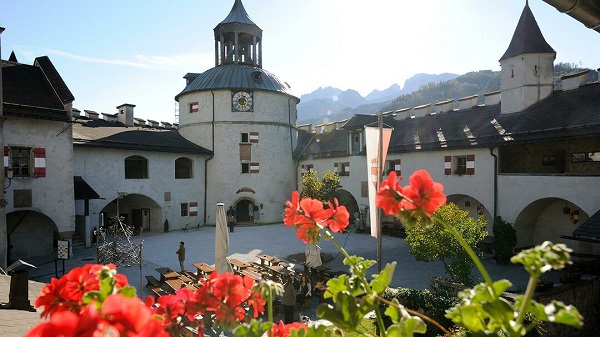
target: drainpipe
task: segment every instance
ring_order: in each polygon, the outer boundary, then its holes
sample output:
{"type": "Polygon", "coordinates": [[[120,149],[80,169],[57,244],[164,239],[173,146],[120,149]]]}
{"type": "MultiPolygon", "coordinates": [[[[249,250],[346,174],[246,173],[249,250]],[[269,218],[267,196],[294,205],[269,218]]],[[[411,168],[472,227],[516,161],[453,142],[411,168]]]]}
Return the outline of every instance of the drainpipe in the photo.
{"type": "MultiPolygon", "coordinates": [[[[2,269],[6,269],[7,259],[7,246],[8,248],[7,236],[6,209],[6,203],[4,188],[0,195],[0,266],[2,269]]],[[[3,88],[2,77],[1,54],[1,37],[0,39],[0,124],[0,129],[2,135],[4,135],[3,131],[4,127],[3,120],[4,122],[3,107],[3,88]]],[[[0,148],[4,149],[3,137],[0,137],[0,148]]],[[[3,174],[0,180],[4,186],[5,178],[3,174]]],[[[0,27],[0,36],[5,28],[0,27]]]]}
{"type": "MultiPolygon", "coordinates": [[[[293,128],[291,122],[291,102],[292,98],[288,98],[288,122],[290,130],[290,146],[292,158],[293,159],[294,150],[293,143],[293,128]]],[[[297,171],[298,173],[299,160],[295,160],[296,162],[296,167],[294,177],[295,186],[297,191],[299,185],[297,171]]]]}
{"type": "Polygon", "coordinates": [[[493,186],[494,184],[493,203],[493,220],[494,222],[497,215],[497,206],[498,184],[498,178],[497,180],[498,174],[498,157],[493,152],[493,147],[489,147],[490,154],[493,158],[494,156],[494,179],[493,186]]]}
{"type": "Polygon", "coordinates": [[[211,124],[212,130],[212,153],[209,158],[205,161],[204,184],[204,224],[208,223],[207,222],[207,198],[208,192],[207,194],[208,184],[208,161],[214,158],[215,144],[215,104],[214,93],[211,89],[212,101],[212,120],[211,124]]]}

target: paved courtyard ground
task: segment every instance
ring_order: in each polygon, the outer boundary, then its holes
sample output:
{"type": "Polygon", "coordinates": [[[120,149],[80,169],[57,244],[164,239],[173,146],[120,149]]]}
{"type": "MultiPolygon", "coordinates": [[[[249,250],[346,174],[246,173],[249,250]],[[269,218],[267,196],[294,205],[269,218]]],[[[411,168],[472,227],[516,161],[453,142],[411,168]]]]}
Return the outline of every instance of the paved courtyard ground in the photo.
{"type": "MultiPolygon", "coordinates": [[[[185,268],[195,272],[192,263],[199,262],[214,263],[214,249],[215,227],[207,226],[185,232],[180,230],[163,233],[146,233],[132,238],[133,242],[138,243],[143,239],[143,260],[140,279],[140,266],[128,267],[118,267],[118,272],[126,275],[131,285],[135,287],[144,298],[150,294],[150,289],[145,287],[146,281],[143,275],[159,275],[154,268],[168,267],[174,270],[180,270],[176,252],[180,241],[184,241],[186,248],[185,268]]],[[[234,233],[230,233],[230,247],[228,256],[233,257],[245,262],[258,261],[256,254],[267,254],[286,260],[288,256],[304,252],[305,245],[295,236],[295,232],[281,224],[272,225],[237,225],[234,233]]],[[[382,241],[382,255],[383,265],[396,260],[397,265],[391,286],[421,289],[428,289],[430,276],[445,276],[442,264],[438,262],[427,263],[415,261],[403,239],[396,237],[383,236],[382,241]]],[[[369,235],[349,232],[345,234],[335,234],[336,240],[352,255],[362,256],[368,259],[377,260],[377,241],[369,235]]],[[[524,289],[528,276],[521,266],[499,266],[490,261],[484,261],[493,279],[505,278],[510,280],[516,289],[524,289]]],[[[75,249],[73,258],[65,262],[65,270],[88,263],[96,263],[96,247],[87,248],[80,247],[75,249]]],[[[322,253],[330,255],[332,259],[324,264],[333,270],[348,270],[343,264],[343,257],[331,241],[321,241],[322,253]]],[[[55,270],[54,263],[41,265],[42,261],[26,261],[40,264],[38,271],[31,272],[30,277],[41,282],[48,282],[54,275],[55,270]]],[[[314,312],[315,304],[303,313],[313,320],[317,319],[314,312]]],[[[557,281],[558,274],[550,274],[549,279],[557,281]]],[[[1,287],[0,292],[8,294],[6,287],[1,287]]],[[[377,272],[377,264],[372,269],[371,274],[377,272]]],[[[36,297],[31,297],[32,305],[36,297]]]]}

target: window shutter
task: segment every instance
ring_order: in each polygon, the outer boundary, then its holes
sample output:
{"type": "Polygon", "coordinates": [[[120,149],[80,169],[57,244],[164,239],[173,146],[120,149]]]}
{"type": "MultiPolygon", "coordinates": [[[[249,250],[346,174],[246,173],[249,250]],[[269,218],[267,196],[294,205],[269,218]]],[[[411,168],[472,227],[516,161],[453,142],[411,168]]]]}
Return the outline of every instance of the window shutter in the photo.
{"type": "Polygon", "coordinates": [[[191,103],[190,107],[191,107],[190,111],[191,113],[195,113],[199,111],[199,106],[198,102],[195,102],[191,103]]]}
{"type": "Polygon", "coordinates": [[[249,142],[254,143],[258,143],[259,141],[259,133],[257,132],[250,132],[249,135],[249,142]]]}
{"type": "Polygon", "coordinates": [[[189,205],[189,216],[197,216],[198,214],[197,209],[198,211],[198,202],[190,202],[189,205]]]}
{"type": "Polygon", "coordinates": [[[8,146],[4,146],[4,176],[6,177],[8,173],[8,169],[10,166],[9,148],[8,146]]]}
{"type": "Polygon", "coordinates": [[[349,162],[346,162],[344,165],[344,176],[350,176],[349,162]]]}
{"type": "Polygon", "coordinates": [[[396,159],[394,162],[394,171],[396,171],[397,176],[401,176],[401,159],[396,159]]]}
{"type": "Polygon", "coordinates": [[[447,175],[451,175],[452,173],[452,157],[450,156],[445,156],[444,170],[444,174],[447,175]]]}
{"type": "Polygon", "coordinates": [[[474,163],[475,159],[475,155],[467,155],[466,158],[466,174],[469,175],[474,175],[475,169],[474,163]]]}
{"type": "Polygon", "coordinates": [[[257,162],[253,163],[250,163],[250,173],[259,173],[259,163],[255,163],[257,162]]]}
{"type": "Polygon", "coordinates": [[[34,177],[38,178],[39,177],[45,177],[46,175],[45,149],[46,148],[35,148],[33,149],[34,155],[34,177]]]}

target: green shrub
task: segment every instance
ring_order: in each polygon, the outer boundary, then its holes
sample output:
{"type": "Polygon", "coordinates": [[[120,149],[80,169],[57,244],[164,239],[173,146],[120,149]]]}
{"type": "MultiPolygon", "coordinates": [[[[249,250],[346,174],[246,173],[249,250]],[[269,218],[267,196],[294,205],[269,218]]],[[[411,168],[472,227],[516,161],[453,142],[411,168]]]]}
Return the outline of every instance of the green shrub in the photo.
{"type": "MultiPolygon", "coordinates": [[[[403,288],[388,288],[384,293],[382,297],[389,301],[395,298],[404,306],[412,310],[417,311],[433,319],[446,328],[454,326],[453,322],[445,317],[446,310],[456,305],[459,301],[457,297],[450,297],[431,293],[430,291],[426,290],[403,288]]],[[[427,332],[422,336],[433,337],[443,334],[438,328],[431,324],[427,324],[427,332]]],[[[386,327],[392,324],[388,316],[383,316],[386,327]]],[[[386,305],[382,303],[382,313],[385,309],[386,305]]]]}
{"type": "Polygon", "coordinates": [[[516,231],[511,224],[505,221],[499,216],[497,216],[494,221],[493,228],[495,252],[493,257],[498,264],[510,264],[510,258],[514,255],[513,250],[516,245],[517,241],[516,231]]]}

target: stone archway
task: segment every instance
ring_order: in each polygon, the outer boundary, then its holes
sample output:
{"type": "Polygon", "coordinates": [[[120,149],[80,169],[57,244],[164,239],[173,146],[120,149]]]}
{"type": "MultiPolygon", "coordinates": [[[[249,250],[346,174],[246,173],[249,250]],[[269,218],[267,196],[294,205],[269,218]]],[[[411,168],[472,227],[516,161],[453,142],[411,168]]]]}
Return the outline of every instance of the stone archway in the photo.
{"type": "Polygon", "coordinates": [[[546,241],[550,241],[554,243],[563,243],[571,248],[577,253],[584,253],[593,254],[596,248],[594,244],[580,241],[567,240],[560,237],[562,235],[571,236],[574,230],[578,228],[580,224],[587,220],[590,216],[575,204],[563,199],[553,197],[536,200],[527,205],[518,215],[513,226],[517,232],[517,247],[527,247],[540,244],[546,241]]]}
{"type": "Polygon", "coordinates": [[[493,235],[493,224],[494,220],[491,211],[493,211],[492,209],[488,209],[482,202],[475,198],[469,195],[461,194],[453,194],[447,196],[447,203],[451,202],[457,205],[460,209],[464,211],[468,211],[470,217],[477,218],[483,216],[487,223],[487,227],[488,235],[493,235]]]}
{"type": "Polygon", "coordinates": [[[235,203],[236,213],[236,222],[238,223],[251,222],[255,222],[259,220],[254,218],[255,210],[258,206],[254,200],[248,198],[244,198],[239,200],[235,203]]]}
{"type": "Polygon", "coordinates": [[[22,210],[20,211],[11,212],[6,215],[7,229],[7,238],[8,246],[7,257],[9,264],[19,259],[26,260],[31,257],[36,257],[49,255],[53,254],[59,235],[58,228],[53,220],[45,214],[30,210],[22,210]]]}
{"type": "MultiPolygon", "coordinates": [[[[125,223],[133,229],[134,233],[138,234],[141,230],[157,232],[164,231],[164,226],[162,218],[162,209],[160,205],[150,197],[140,194],[126,194],[123,198],[118,200],[119,213],[123,218],[125,223]]],[[[101,211],[104,221],[107,221],[117,214],[117,199],[115,198],[106,205],[101,211]]]]}

